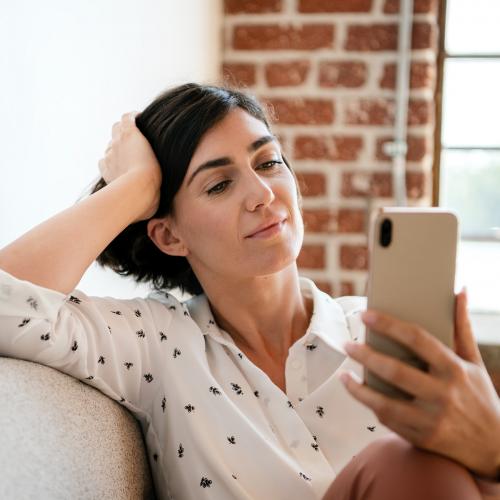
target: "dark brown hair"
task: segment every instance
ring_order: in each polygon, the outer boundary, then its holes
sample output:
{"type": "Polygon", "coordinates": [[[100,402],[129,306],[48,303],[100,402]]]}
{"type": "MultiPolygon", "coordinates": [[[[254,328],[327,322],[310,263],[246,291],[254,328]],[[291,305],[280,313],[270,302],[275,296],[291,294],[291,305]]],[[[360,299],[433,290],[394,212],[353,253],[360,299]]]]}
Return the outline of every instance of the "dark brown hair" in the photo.
{"type": "MultiPolygon", "coordinates": [[[[154,218],[162,217],[173,213],[173,200],[181,185],[194,152],[204,134],[227,115],[229,111],[238,107],[244,110],[270,128],[264,109],[255,98],[240,91],[226,86],[215,86],[187,83],[168,90],[161,94],[136,117],[136,125],[149,142],[159,162],[162,172],[162,180],[159,206],[154,218]]],[[[131,276],[138,282],[150,282],[154,289],[161,291],[179,287],[184,292],[194,295],[202,293],[202,287],[185,257],[167,255],[161,251],[147,235],[147,220],[130,224],[113,240],[97,258],[98,264],[111,268],[120,275],[131,276]]],[[[101,178],[92,189],[91,194],[106,186],[106,182],[101,178]]],[[[286,165],[291,170],[289,163],[283,158],[286,165]]]]}

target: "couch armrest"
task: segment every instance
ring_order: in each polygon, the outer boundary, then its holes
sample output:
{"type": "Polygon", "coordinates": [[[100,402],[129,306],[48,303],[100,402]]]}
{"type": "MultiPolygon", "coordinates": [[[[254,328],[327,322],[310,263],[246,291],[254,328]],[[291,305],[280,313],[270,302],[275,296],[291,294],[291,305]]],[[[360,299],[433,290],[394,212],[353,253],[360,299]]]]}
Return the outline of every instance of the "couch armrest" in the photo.
{"type": "Polygon", "coordinates": [[[95,389],[54,369],[29,361],[0,357],[0,468],[3,477],[0,483],[0,499],[27,498],[111,498],[115,499],[144,498],[154,498],[154,491],[142,434],[138,421],[124,408],[95,389]]]}

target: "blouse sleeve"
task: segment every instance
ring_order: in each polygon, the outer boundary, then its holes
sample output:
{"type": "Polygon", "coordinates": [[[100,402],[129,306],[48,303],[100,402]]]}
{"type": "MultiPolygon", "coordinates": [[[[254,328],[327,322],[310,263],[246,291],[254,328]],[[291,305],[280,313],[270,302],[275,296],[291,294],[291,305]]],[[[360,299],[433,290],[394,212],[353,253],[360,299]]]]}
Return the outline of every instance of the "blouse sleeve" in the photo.
{"type": "Polygon", "coordinates": [[[19,279],[0,269],[0,355],[28,360],[52,367],[95,387],[108,396],[122,403],[126,401],[132,405],[144,408],[154,391],[151,383],[151,365],[159,362],[155,357],[159,344],[165,336],[172,319],[172,313],[167,304],[162,304],[158,301],[149,299],[120,300],[107,297],[90,297],[77,289],[67,295],[19,279]]]}

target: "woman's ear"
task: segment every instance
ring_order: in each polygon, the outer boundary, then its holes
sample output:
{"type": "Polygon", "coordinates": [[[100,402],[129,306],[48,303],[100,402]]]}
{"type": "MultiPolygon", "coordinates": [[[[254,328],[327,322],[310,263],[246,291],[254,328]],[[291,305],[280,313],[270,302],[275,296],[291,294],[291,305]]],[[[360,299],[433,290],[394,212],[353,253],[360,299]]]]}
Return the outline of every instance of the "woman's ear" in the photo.
{"type": "Polygon", "coordinates": [[[182,240],[177,235],[172,221],[168,216],[163,218],[154,218],[148,221],[147,226],[147,232],[149,237],[161,251],[169,255],[176,256],[186,256],[190,253],[182,240]]]}

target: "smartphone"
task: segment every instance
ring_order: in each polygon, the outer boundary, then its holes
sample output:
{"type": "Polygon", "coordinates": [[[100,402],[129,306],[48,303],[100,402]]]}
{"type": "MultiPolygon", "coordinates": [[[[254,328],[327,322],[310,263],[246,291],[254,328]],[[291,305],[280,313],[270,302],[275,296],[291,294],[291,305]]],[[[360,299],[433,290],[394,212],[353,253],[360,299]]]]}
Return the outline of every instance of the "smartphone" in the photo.
{"type": "MultiPolygon", "coordinates": [[[[450,348],[454,348],[455,273],[458,236],[458,218],[454,212],[438,208],[412,208],[389,207],[380,209],[372,216],[369,238],[369,271],[367,293],[367,307],[392,315],[404,321],[418,324],[450,348]]],[[[412,351],[383,335],[367,329],[365,342],[376,350],[399,359],[426,372],[427,364],[412,351]]],[[[364,373],[364,383],[378,391],[397,399],[413,399],[411,395],[384,381],[365,368],[364,373]]]]}

